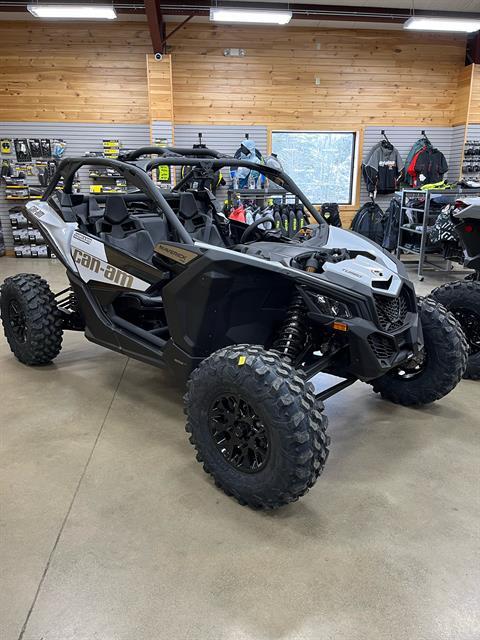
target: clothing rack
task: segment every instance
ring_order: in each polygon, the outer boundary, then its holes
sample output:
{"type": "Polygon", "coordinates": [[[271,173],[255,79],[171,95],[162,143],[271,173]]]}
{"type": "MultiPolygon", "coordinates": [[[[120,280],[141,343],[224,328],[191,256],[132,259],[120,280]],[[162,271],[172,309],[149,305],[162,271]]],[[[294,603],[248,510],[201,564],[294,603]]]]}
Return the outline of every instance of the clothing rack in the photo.
{"type": "Polygon", "coordinates": [[[399,227],[397,241],[396,257],[400,259],[402,253],[414,255],[418,255],[417,277],[422,282],[424,278],[424,268],[426,264],[438,271],[451,271],[453,267],[450,260],[444,260],[445,264],[444,268],[430,261],[426,257],[426,252],[428,237],[428,219],[431,199],[432,195],[439,195],[452,196],[452,203],[461,195],[464,196],[480,195],[480,192],[444,189],[429,190],[413,189],[403,189],[401,193],[401,205],[399,217],[399,227]],[[408,210],[423,214],[422,223],[417,225],[417,228],[412,228],[407,225],[406,211],[408,210]],[[418,249],[405,246],[405,234],[408,233],[420,236],[420,245],[418,249]],[[425,197],[423,208],[410,207],[406,202],[415,197],[425,197]]]}

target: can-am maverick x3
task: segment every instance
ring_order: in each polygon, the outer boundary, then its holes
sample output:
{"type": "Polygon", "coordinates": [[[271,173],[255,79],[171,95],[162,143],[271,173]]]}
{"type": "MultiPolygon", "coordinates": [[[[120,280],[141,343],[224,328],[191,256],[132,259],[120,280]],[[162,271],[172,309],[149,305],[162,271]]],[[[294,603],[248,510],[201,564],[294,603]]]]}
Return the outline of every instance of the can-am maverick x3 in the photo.
{"type": "Polygon", "coordinates": [[[480,197],[459,197],[450,215],[453,232],[459,240],[463,250],[463,255],[459,257],[462,265],[474,271],[462,281],[451,282],[438,287],[431,292],[430,296],[451,311],[463,329],[469,346],[469,355],[465,378],[480,379],[480,197]]]}
{"type": "Polygon", "coordinates": [[[329,440],[322,401],[357,380],[366,381],[386,399],[405,405],[421,405],[442,398],[456,386],[465,371],[467,350],[463,334],[452,314],[430,300],[418,300],[402,264],[375,244],[354,233],[328,226],[298,187],[283,171],[203,149],[192,150],[146,147],[119,160],[100,158],[63,159],[42,200],[26,203],[25,212],[66,268],[70,288],[54,295],[45,281],[37,275],[21,274],[6,279],[2,287],[1,312],[6,337],[17,359],[28,365],[47,364],[60,353],[63,330],[82,330],[90,341],[165,369],[188,387],[185,399],[187,429],[200,461],[222,489],[243,504],[258,508],[274,508],[298,499],[315,483],[327,460],[329,440]],[[264,173],[276,198],[288,193],[316,223],[304,227],[293,239],[272,228],[273,219],[259,218],[249,225],[227,220],[203,179],[224,167],[243,167],[264,173]],[[76,171],[87,166],[112,168],[136,190],[125,195],[91,196],[71,192],[76,171]],[[150,178],[149,172],[164,164],[190,168],[173,190],[161,191],[150,178]],[[317,395],[310,379],[320,371],[336,375],[343,380],[317,395]],[[156,158],[141,158],[156,153],[156,158]]]}

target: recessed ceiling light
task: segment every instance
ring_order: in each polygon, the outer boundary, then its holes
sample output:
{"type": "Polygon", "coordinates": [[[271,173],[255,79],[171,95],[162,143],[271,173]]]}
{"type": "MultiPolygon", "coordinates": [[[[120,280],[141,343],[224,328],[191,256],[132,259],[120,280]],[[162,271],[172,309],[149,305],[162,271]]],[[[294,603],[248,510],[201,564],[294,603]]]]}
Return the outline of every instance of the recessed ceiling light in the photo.
{"type": "Polygon", "coordinates": [[[28,11],[34,16],[39,18],[62,19],[84,19],[88,20],[105,19],[115,19],[117,15],[113,5],[96,5],[66,4],[36,4],[27,4],[28,11]]]}
{"type": "Polygon", "coordinates": [[[216,7],[210,9],[210,21],[237,23],[248,23],[269,24],[284,25],[291,21],[292,15],[291,11],[272,10],[242,9],[216,7]]]}
{"type": "Polygon", "coordinates": [[[464,32],[473,32],[480,29],[480,19],[456,18],[444,18],[413,16],[406,21],[403,26],[405,29],[416,30],[435,31],[464,32]]]}

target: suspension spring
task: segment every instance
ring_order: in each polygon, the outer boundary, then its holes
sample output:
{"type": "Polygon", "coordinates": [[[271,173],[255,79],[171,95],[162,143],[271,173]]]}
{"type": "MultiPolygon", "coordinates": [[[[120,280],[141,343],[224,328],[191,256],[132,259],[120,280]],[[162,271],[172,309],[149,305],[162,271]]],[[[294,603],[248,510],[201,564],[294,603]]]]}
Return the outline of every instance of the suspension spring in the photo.
{"type": "Polygon", "coordinates": [[[305,305],[301,295],[298,292],[293,298],[287,313],[285,320],[279,333],[273,344],[273,349],[281,354],[286,359],[292,363],[299,357],[305,347],[308,335],[308,327],[305,312],[305,305]]]}

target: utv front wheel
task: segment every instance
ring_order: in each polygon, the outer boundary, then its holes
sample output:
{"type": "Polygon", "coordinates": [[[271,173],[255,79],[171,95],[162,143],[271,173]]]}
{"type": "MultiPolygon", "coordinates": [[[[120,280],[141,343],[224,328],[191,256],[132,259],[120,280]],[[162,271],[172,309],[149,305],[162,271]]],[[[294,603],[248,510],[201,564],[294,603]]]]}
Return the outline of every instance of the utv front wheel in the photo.
{"type": "Polygon", "coordinates": [[[469,348],[469,355],[467,367],[464,377],[474,379],[480,379],[480,282],[470,281],[459,281],[445,284],[433,290],[430,295],[434,300],[447,308],[456,318],[463,330],[467,340],[469,348]]]}
{"type": "Polygon", "coordinates": [[[50,362],[60,353],[63,333],[61,315],[55,302],[54,296],[45,280],[34,274],[18,274],[5,280],[1,288],[0,308],[4,332],[11,350],[21,363],[29,365],[42,365],[50,362]]]}
{"type": "Polygon", "coordinates": [[[382,397],[395,403],[407,406],[428,404],[442,398],[455,388],[465,372],[468,350],[464,334],[455,318],[443,307],[426,298],[419,301],[419,309],[424,341],[424,349],[418,357],[405,363],[381,377],[371,382],[374,391],[380,393],[382,397]]]}
{"type": "Polygon", "coordinates": [[[313,486],[324,467],[328,454],[327,419],[322,413],[323,405],[315,400],[311,384],[304,381],[290,365],[284,363],[278,355],[258,347],[240,345],[219,350],[203,361],[192,374],[185,399],[186,429],[206,472],[212,475],[217,485],[244,505],[256,508],[273,509],[294,501],[303,495],[313,486]]]}

